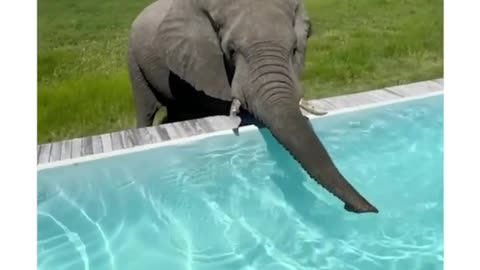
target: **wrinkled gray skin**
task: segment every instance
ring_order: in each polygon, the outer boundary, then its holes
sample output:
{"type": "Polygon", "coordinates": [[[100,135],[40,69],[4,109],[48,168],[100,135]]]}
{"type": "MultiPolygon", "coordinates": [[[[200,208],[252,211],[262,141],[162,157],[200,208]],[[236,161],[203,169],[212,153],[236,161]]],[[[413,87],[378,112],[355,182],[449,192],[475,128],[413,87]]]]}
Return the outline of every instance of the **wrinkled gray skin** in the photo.
{"type": "MultiPolygon", "coordinates": [[[[267,127],[273,135],[317,182],[344,202],[346,210],[359,213],[379,211],[372,205],[349,184],[336,167],[326,150],[314,132],[307,119],[300,113],[299,102],[302,95],[298,82],[303,66],[309,28],[308,19],[301,0],[159,0],[145,9],[133,23],[129,43],[129,68],[137,113],[137,127],[150,126],[157,109],[163,106],[170,108],[181,108],[178,95],[172,89],[172,73],[213,100],[220,101],[220,104],[230,104],[235,99],[239,100],[243,110],[247,111],[267,127]]],[[[182,100],[190,100],[188,106],[197,106],[206,97],[188,96],[182,100]]]]}

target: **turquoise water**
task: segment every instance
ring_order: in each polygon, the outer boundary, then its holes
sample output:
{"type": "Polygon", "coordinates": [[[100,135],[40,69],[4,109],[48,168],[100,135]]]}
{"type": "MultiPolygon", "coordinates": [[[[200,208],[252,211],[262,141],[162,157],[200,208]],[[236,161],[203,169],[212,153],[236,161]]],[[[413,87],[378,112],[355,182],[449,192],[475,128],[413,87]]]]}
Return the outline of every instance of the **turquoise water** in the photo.
{"type": "Polygon", "coordinates": [[[315,183],[273,139],[268,131],[241,133],[239,137],[228,135],[205,139],[194,144],[171,146],[68,166],[38,171],[38,269],[133,269],[199,270],[236,269],[374,269],[422,270],[443,268],[443,95],[429,98],[313,120],[314,128],[345,177],[380,210],[379,214],[356,215],[343,210],[343,204],[315,183]]]}

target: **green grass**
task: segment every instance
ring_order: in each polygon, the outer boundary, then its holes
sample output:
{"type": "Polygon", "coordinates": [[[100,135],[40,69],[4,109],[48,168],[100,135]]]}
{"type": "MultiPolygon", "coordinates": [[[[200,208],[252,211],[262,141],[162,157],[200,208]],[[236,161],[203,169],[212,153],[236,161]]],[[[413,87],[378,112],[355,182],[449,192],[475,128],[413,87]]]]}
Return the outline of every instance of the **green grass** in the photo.
{"type": "MultiPolygon", "coordinates": [[[[78,1],[68,0],[38,1],[38,143],[42,143],[114,131],[134,127],[135,117],[126,64],[126,50],[129,27],[135,17],[151,0],[107,0],[103,1],[89,0],[78,1]]],[[[302,79],[307,98],[317,98],[374,89],[390,85],[443,77],[443,0],[306,0],[306,6],[314,28],[314,34],[310,40],[305,71],[302,79]]]]}

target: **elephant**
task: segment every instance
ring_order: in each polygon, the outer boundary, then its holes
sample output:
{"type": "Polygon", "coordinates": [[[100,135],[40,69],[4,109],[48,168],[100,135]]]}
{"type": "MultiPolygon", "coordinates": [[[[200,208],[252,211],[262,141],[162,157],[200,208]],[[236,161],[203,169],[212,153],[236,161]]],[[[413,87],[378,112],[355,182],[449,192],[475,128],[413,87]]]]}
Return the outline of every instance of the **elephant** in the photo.
{"type": "Polygon", "coordinates": [[[212,115],[251,116],[265,127],[315,181],[343,202],[345,210],[355,213],[378,213],[378,209],[369,202],[348,182],[335,165],[327,150],[315,133],[309,121],[301,112],[303,96],[299,79],[304,67],[308,39],[311,33],[311,24],[302,0],[156,0],[139,13],[131,25],[128,42],[128,68],[136,113],[137,127],[151,126],[157,110],[165,106],[167,110],[166,122],[192,119],[212,115]]]}

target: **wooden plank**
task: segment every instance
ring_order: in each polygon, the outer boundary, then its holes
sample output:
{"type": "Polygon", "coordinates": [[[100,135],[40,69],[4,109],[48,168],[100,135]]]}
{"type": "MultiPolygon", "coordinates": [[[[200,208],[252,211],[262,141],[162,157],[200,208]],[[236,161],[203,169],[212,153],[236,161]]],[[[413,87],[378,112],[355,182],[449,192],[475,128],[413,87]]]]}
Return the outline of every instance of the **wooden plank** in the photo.
{"type": "Polygon", "coordinates": [[[51,150],[51,144],[42,144],[44,145],[40,145],[39,155],[38,160],[38,164],[47,163],[49,159],[51,150]]]}
{"type": "Polygon", "coordinates": [[[401,96],[395,93],[393,93],[389,92],[384,89],[380,89],[378,90],[377,90],[365,92],[365,94],[370,96],[371,98],[377,102],[382,102],[389,101],[401,98],[401,96]]]}
{"type": "Polygon", "coordinates": [[[119,150],[125,148],[120,132],[114,132],[109,135],[111,135],[112,147],[113,150],[119,150]]]}
{"type": "Polygon", "coordinates": [[[96,135],[98,136],[92,136],[92,148],[93,154],[97,154],[105,152],[103,150],[102,140],[101,136],[96,135]]]}
{"type": "MultiPolygon", "coordinates": [[[[340,109],[344,107],[340,101],[334,97],[328,97],[330,98],[325,98],[321,101],[326,105],[328,104],[329,110],[331,111],[340,109]]],[[[316,105],[314,102],[313,104],[316,106],[316,105]]]]}
{"type": "Polygon", "coordinates": [[[391,92],[394,92],[404,97],[416,96],[418,95],[427,94],[435,92],[441,91],[442,89],[441,85],[432,81],[425,81],[423,82],[413,83],[409,84],[390,87],[386,87],[385,89],[391,92]]]}
{"type": "Polygon", "coordinates": [[[233,117],[220,115],[218,116],[214,116],[205,118],[205,121],[209,123],[210,126],[212,127],[213,131],[217,131],[231,129],[235,128],[239,126],[241,122],[241,118],[237,116],[238,117],[233,117]]]}
{"type": "Polygon", "coordinates": [[[62,142],[54,142],[51,147],[52,147],[50,154],[50,156],[48,160],[50,162],[57,161],[61,160],[61,154],[62,146],[62,142]]]}
{"type": "Polygon", "coordinates": [[[76,138],[72,140],[72,150],[71,154],[72,158],[76,158],[81,156],[81,150],[82,138],[76,138]]]}
{"type": "Polygon", "coordinates": [[[197,124],[204,130],[204,133],[209,133],[213,131],[214,131],[214,129],[206,119],[207,118],[202,118],[197,120],[197,124]]]}
{"type": "Polygon", "coordinates": [[[180,136],[180,134],[178,134],[175,128],[174,128],[172,123],[168,123],[170,124],[165,124],[163,127],[167,133],[170,138],[173,139],[178,139],[180,136]]]}
{"type": "Polygon", "coordinates": [[[37,164],[39,164],[40,155],[41,145],[37,145],[37,164]]]}
{"type": "Polygon", "coordinates": [[[434,79],[433,81],[441,85],[443,90],[444,86],[444,79],[442,78],[438,79],[434,79]]]}
{"type": "Polygon", "coordinates": [[[398,98],[402,96],[395,93],[391,93],[383,89],[379,89],[370,91],[332,97],[310,100],[306,101],[313,106],[318,110],[323,111],[329,111],[336,110],[344,108],[364,105],[373,103],[393,100],[398,98]]]}
{"type": "Polygon", "coordinates": [[[133,129],[130,129],[129,132],[130,136],[136,140],[133,142],[137,144],[135,145],[143,145],[152,143],[152,140],[150,135],[146,130],[145,128],[137,128],[133,129]]]}
{"type": "Polygon", "coordinates": [[[400,98],[401,98],[405,97],[401,94],[386,88],[385,87],[384,91],[396,96],[400,98]]]}
{"type": "Polygon", "coordinates": [[[178,123],[178,126],[182,128],[183,132],[187,135],[185,136],[192,136],[197,134],[195,132],[188,123],[191,121],[182,121],[178,123]]]}
{"type": "Polygon", "coordinates": [[[152,143],[157,143],[162,141],[162,139],[157,131],[155,126],[153,126],[145,128],[146,132],[150,135],[150,140],[151,138],[152,143]]]}
{"type": "Polygon", "coordinates": [[[160,125],[155,127],[157,133],[160,137],[162,141],[166,141],[171,139],[167,131],[164,127],[166,125],[160,125]]]}
{"type": "Polygon", "coordinates": [[[101,136],[103,151],[104,153],[113,151],[112,144],[111,135],[107,133],[108,134],[102,134],[101,136]]]}
{"type": "Polygon", "coordinates": [[[80,141],[82,141],[81,146],[81,156],[85,156],[93,154],[92,137],[85,137],[80,141]]]}
{"type": "Polygon", "coordinates": [[[366,92],[357,93],[346,95],[327,98],[326,101],[332,104],[335,109],[339,109],[344,108],[359,106],[380,102],[387,101],[400,98],[400,96],[396,94],[390,93],[382,89],[375,90],[366,92]]]}
{"type": "MultiPolygon", "coordinates": [[[[363,96],[354,96],[352,95],[347,98],[342,96],[338,97],[331,97],[326,99],[326,101],[333,105],[335,109],[340,109],[342,108],[356,106],[361,105],[369,101],[367,100],[362,100],[366,98],[363,96]]],[[[370,100],[370,102],[375,102],[372,100],[370,100]]]]}
{"type": "Polygon", "coordinates": [[[133,147],[135,142],[132,140],[134,140],[128,132],[128,130],[124,130],[119,132],[123,143],[124,148],[129,148],[133,147]]]}
{"type": "Polygon", "coordinates": [[[140,141],[139,140],[138,135],[133,129],[122,130],[124,140],[129,147],[132,147],[140,145],[140,141]]]}
{"type": "Polygon", "coordinates": [[[198,135],[203,133],[203,130],[199,127],[195,121],[196,119],[192,120],[183,122],[188,126],[188,130],[191,134],[190,136],[198,135]]]}
{"type": "Polygon", "coordinates": [[[318,110],[325,111],[331,111],[335,109],[335,105],[332,104],[325,99],[319,99],[315,100],[308,100],[308,102],[318,110]]]}
{"type": "Polygon", "coordinates": [[[137,134],[138,139],[140,144],[143,145],[150,144],[155,142],[155,138],[150,134],[146,128],[139,128],[135,129],[135,131],[137,134]]]}
{"type": "Polygon", "coordinates": [[[212,127],[213,131],[218,131],[228,129],[228,124],[225,120],[225,119],[218,117],[214,116],[216,117],[209,117],[205,118],[205,121],[208,122],[211,127],[212,127]]]}
{"type": "Polygon", "coordinates": [[[176,134],[177,134],[177,138],[181,138],[189,136],[188,135],[187,131],[184,129],[183,125],[179,124],[182,122],[175,122],[177,123],[172,123],[170,127],[174,129],[176,134]]]}
{"type": "Polygon", "coordinates": [[[72,140],[66,140],[62,142],[61,156],[60,159],[63,160],[70,159],[72,155],[72,140]]]}
{"type": "Polygon", "coordinates": [[[196,119],[189,121],[189,122],[193,130],[195,130],[196,134],[203,134],[208,132],[200,125],[199,120],[200,119],[196,119]]]}

